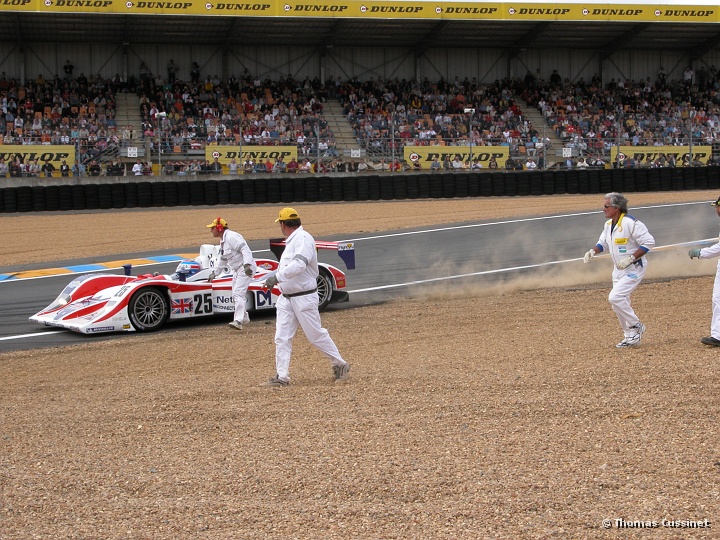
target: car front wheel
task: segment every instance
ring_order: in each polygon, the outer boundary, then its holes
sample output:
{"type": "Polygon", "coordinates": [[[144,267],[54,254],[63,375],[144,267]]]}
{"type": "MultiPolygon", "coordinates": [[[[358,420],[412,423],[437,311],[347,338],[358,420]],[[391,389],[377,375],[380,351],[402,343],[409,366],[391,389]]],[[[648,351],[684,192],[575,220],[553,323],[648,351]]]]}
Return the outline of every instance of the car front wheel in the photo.
{"type": "Polygon", "coordinates": [[[149,332],[154,331],[162,327],[169,317],[169,309],[167,297],[160,289],[153,287],[147,287],[135,292],[131,298],[128,307],[130,320],[136,330],[140,332],[149,332]]]}

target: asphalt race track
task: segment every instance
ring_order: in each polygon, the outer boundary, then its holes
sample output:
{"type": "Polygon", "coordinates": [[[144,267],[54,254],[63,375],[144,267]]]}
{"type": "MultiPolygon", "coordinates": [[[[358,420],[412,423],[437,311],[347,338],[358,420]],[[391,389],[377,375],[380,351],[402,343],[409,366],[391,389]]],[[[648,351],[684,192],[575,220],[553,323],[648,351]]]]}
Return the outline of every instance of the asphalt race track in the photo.
{"type": "MultiPolygon", "coordinates": [[[[596,242],[605,219],[599,211],[459,224],[393,231],[365,236],[326,238],[321,240],[356,241],[356,269],[347,272],[351,301],[329,309],[343,309],[381,302],[417,292],[421,288],[440,284],[457,289],[490,283],[499,276],[521,273],[527,274],[549,266],[583,264],[577,260],[596,242]]],[[[0,316],[0,352],[60,346],[109,339],[122,339],[124,334],[85,336],[62,330],[43,327],[28,321],[28,317],[49,304],[72,278],[68,275],[0,281],[0,296],[3,306],[0,316]]],[[[706,203],[682,203],[631,209],[631,214],[644,221],[660,247],[718,237],[718,225],[706,203]]],[[[172,261],[134,269],[133,274],[149,272],[172,273],[178,264],[172,261]]],[[[176,331],[190,324],[225,324],[225,318],[218,317],[210,321],[170,324],[163,331],[176,331]]],[[[249,243],[256,257],[272,257],[265,241],[254,241],[249,243]]],[[[343,268],[342,262],[335,254],[321,251],[319,260],[343,268]]],[[[124,255],[114,255],[107,260],[122,260],[124,255]]],[[[80,265],[99,261],[72,261],[80,265]]],[[[131,258],[157,254],[133,254],[131,258]]],[[[193,249],[182,248],[178,253],[186,253],[193,249]]],[[[689,247],[677,247],[683,254],[689,247]]],[[[120,268],[111,272],[123,273],[120,268]]],[[[48,268],[58,264],[47,263],[48,268]]],[[[9,270],[0,268],[0,274],[9,270]]]]}

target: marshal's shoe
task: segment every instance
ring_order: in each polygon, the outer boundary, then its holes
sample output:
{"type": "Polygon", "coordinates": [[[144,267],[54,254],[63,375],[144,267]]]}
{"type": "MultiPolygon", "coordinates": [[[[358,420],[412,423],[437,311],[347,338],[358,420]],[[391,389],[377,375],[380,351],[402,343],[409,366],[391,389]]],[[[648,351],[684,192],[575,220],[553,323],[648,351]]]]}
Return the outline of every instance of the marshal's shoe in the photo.
{"type": "Polygon", "coordinates": [[[260,384],[261,387],[285,387],[289,386],[289,381],[281,379],[276,375],[265,382],[260,384]]]}
{"type": "Polygon", "coordinates": [[[348,374],[350,370],[350,364],[346,362],[346,363],[340,366],[333,366],[333,372],[335,381],[342,381],[347,379],[348,374]]]}
{"type": "Polygon", "coordinates": [[[643,335],[647,328],[641,323],[639,323],[630,329],[634,332],[630,336],[626,336],[623,340],[616,345],[617,348],[625,348],[637,346],[640,344],[643,335]]]}

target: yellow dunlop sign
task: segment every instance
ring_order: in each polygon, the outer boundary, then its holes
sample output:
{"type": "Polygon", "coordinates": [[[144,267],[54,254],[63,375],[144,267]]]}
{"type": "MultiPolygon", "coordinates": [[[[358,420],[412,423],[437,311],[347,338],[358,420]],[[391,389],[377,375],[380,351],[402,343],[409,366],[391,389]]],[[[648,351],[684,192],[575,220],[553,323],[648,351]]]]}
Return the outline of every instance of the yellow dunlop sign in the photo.
{"type": "Polygon", "coordinates": [[[599,2],[586,4],[567,0],[563,2],[528,2],[514,3],[478,0],[471,2],[454,1],[400,0],[391,1],[383,0],[261,0],[256,2],[232,0],[0,0],[0,10],[51,13],[99,13],[232,16],[343,18],[415,19],[490,20],[573,21],[594,22],[598,21],[712,23],[720,22],[720,4],[701,5],[685,4],[680,0],[675,0],[674,4],[636,2],[608,4],[599,2]]]}
{"type": "Polygon", "coordinates": [[[46,161],[52,163],[57,171],[61,165],[64,159],[69,166],[74,165],[75,157],[75,147],[71,145],[59,145],[55,146],[45,145],[0,145],[0,158],[4,159],[6,163],[19,157],[25,164],[30,163],[37,159],[41,166],[46,161]]]}
{"type": "MultiPolygon", "coordinates": [[[[637,162],[644,164],[655,161],[663,154],[667,159],[671,154],[675,158],[677,166],[681,166],[684,158],[690,153],[690,146],[619,146],[620,160],[624,160],[631,157],[637,162]]],[[[706,166],[708,160],[712,155],[712,146],[692,146],[693,161],[699,161],[706,166]]],[[[611,147],[611,162],[615,164],[618,159],[618,147],[611,147]]]]}
{"type": "Polygon", "coordinates": [[[205,158],[212,163],[217,158],[221,164],[226,165],[233,159],[236,159],[237,163],[241,164],[246,160],[250,159],[255,163],[259,161],[265,161],[270,160],[273,164],[277,158],[282,158],[286,165],[292,158],[297,159],[297,147],[293,146],[244,146],[241,148],[237,146],[206,146],[205,151],[205,158]]]}
{"type": "MultiPolygon", "coordinates": [[[[404,151],[404,158],[407,163],[413,163],[420,162],[421,168],[429,170],[434,159],[437,157],[438,161],[442,164],[447,156],[452,162],[457,156],[463,163],[470,159],[470,146],[405,146],[404,151]]],[[[505,146],[472,146],[472,161],[478,160],[483,166],[483,168],[488,168],[490,160],[494,156],[499,168],[504,168],[506,160],[509,156],[509,147],[505,146]]]]}

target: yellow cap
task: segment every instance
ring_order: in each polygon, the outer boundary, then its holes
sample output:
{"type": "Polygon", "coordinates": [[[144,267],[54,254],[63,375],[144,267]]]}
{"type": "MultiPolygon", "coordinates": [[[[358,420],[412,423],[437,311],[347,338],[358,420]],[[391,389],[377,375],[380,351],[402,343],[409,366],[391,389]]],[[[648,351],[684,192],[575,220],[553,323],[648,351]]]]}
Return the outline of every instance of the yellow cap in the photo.
{"type": "Polygon", "coordinates": [[[275,222],[283,221],[300,219],[300,217],[296,210],[292,208],[287,207],[280,210],[278,219],[275,220],[275,222]]]}
{"type": "Polygon", "coordinates": [[[227,224],[226,220],[223,219],[219,217],[214,220],[211,224],[207,225],[208,228],[213,228],[218,226],[219,225],[223,227],[224,228],[228,228],[228,224],[227,224]]]}
{"type": "Polygon", "coordinates": [[[714,202],[710,204],[713,206],[720,206],[720,197],[718,197],[718,199],[714,202]]]}

